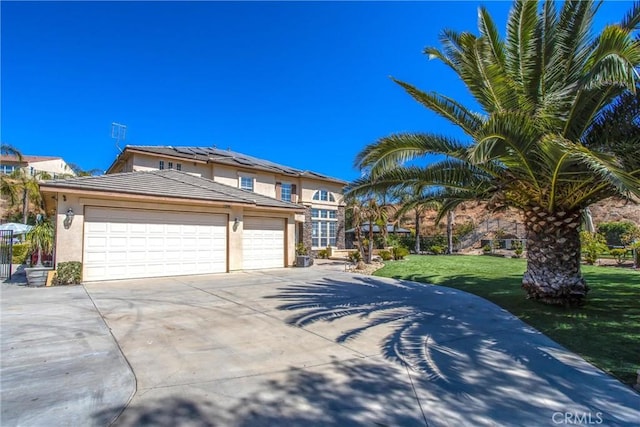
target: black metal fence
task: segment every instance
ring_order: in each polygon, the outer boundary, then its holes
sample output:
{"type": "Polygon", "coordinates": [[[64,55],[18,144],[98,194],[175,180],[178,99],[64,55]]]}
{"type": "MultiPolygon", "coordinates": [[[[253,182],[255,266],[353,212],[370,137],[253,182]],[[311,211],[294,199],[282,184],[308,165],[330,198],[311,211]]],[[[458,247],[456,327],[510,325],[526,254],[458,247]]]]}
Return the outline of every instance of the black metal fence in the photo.
{"type": "Polygon", "coordinates": [[[0,278],[7,279],[5,278],[11,279],[12,275],[12,260],[13,230],[0,230],[0,278]]]}

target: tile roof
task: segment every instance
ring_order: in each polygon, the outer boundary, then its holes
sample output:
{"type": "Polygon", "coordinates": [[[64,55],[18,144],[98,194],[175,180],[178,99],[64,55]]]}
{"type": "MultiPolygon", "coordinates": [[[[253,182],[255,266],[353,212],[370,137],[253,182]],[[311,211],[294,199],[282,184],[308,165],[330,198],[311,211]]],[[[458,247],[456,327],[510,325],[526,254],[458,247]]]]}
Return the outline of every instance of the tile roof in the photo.
{"type": "MultiPolygon", "coordinates": [[[[36,162],[52,160],[61,159],[63,158],[56,156],[46,156],[26,155],[22,155],[22,163],[32,162],[36,162]]],[[[20,162],[18,156],[4,154],[0,156],[0,161],[7,162],[20,162]]]]}
{"type": "Polygon", "coordinates": [[[175,170],[155,170],[147,171],[121,173],[44,181],[41,185],[43,190],[52,189],[62,190],[69,189],[130,194],[165,197],[180,199],[203,200],[247,204],[262,207],[271,207],[302,210],[302,206],[245,190],[240,189],[187,173],[175,170]]]}
{"type": "Polygon", "coordinates": [[[209,147],[194,147],[184,146],[180,147],[166,146],[148,146],[126,145],[125,151],[128,149],[155,154],[216,163],[255,168],[282,174],[303,177],[322,179],[336,182],[346,184],[345,181],[312,171],[308,171],[297,169],[232,151],[209,147]]]}

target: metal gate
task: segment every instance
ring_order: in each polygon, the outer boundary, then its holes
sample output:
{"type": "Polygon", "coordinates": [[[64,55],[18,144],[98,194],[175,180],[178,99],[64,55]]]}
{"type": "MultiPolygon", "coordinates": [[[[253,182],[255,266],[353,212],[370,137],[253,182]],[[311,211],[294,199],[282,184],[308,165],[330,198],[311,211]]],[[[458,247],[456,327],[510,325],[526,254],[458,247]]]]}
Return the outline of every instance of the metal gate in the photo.
{"type": "Polygon", "coordinates": [[[12,254],[13,234],[13,230],[0,230],[0,278],[6,278],[11,279],[12,275],[12,254]]]}

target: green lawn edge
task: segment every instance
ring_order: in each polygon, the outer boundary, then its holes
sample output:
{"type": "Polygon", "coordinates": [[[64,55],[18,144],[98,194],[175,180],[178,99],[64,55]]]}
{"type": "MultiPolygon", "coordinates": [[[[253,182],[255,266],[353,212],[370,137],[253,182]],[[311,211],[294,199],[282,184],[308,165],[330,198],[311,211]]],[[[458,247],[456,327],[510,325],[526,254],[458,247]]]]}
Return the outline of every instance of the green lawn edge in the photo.
{"type": "Polygon", "coordinates": [[[501,258],[488,256],[458,255],[442,256],[412,255],[403,260],[387,262],[383,268],[376,271],[373,275],[440,285],[465,291],[482,297],[499,305],[566,348],[578,354],[591,363],[629,385],[636,384],[637,371],[640,367],[640,272],[617,267],[583,266],[582,270],[590,289],[586,304],[581,307],[570,308],[550,306],[526,299],[524,292],[520,287],[522,276],[526,267],[526,261],[522,259],[501,258]]]}

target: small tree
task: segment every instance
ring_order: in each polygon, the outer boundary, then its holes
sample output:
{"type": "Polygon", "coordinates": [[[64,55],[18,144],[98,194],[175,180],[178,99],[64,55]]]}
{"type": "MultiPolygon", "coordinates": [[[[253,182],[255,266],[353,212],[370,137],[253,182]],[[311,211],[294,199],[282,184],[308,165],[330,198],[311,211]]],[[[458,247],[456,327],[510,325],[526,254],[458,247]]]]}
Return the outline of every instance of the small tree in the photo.
{"type": "Polygon", "coordinates": [[[588,264],[593,265],[597,260],[600,254],[606,250],[607,250],[606,239],[602,234],[596,233],[591,233],[587,231],[580,232],[581,248],[584,253],[584,259],[588,264]]]}
{"type": "Polygon", "coordinates": [[[614,222],[606,222],[598,224],[598,233],[603,234],[605,237],[607,245],[612,246],[624,246],[631,242],[627,242],[628,236],[632,236],[638,234],[639,230],[637,225],[630,221],[616,221],[614,222]]]}
{"type": "Polygon", "coordinates": [[[54,240],[54,228],[50,221],[44,218],[40,215],[38,215],[35,226],[27,233],[26,237],[30,245],[32,251],[37,251],[38,260],[36,266],[37,267],[42,267],[42,259],[43,255],[48,255],[53,252],[54,240]]]}

